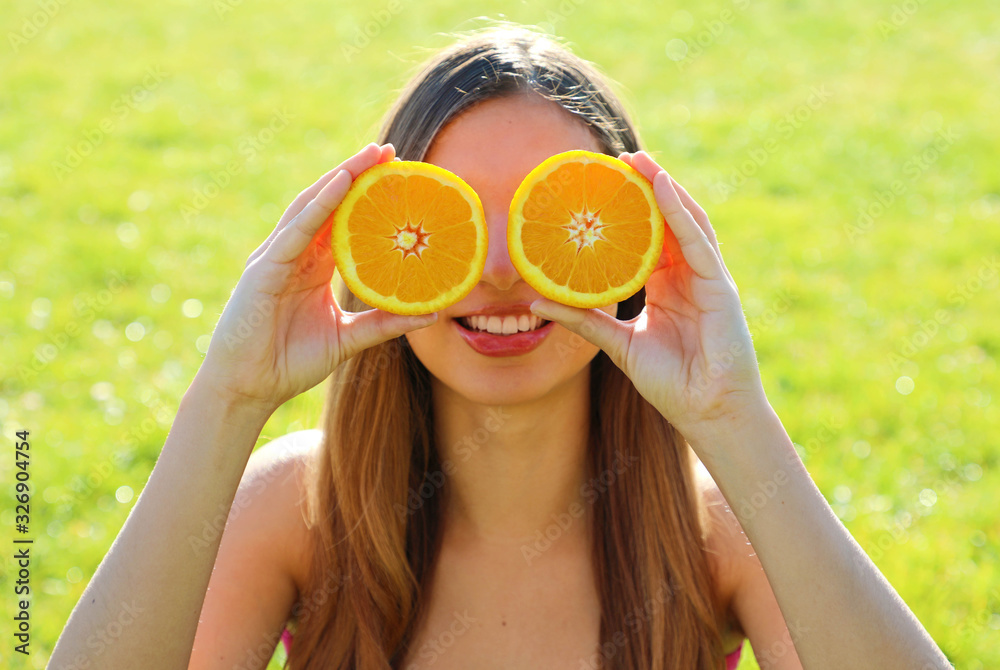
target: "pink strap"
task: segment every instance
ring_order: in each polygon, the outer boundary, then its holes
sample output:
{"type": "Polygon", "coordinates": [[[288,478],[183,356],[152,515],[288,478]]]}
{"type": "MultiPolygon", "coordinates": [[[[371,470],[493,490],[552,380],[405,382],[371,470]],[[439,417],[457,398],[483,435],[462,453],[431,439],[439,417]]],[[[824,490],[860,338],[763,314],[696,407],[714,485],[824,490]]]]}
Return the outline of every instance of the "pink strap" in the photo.
{"type": "Polygon", "coordinates": [[[734,670],[738,667],[743,647],[743,643],[741,642],[740,646],[735,650],[726,656],[726,670],[734,670]]]}

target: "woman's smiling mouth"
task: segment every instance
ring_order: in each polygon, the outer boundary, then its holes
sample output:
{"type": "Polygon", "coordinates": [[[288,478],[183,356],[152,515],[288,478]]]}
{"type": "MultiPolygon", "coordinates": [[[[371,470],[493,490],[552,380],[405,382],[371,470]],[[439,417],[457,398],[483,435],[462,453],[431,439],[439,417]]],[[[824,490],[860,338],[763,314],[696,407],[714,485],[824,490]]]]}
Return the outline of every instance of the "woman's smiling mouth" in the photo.
{"type": "Polygon", "coordinates": [[[525,354],[537,348],[552,330],[552,322],[544,320],[530,313],[527,305],[510,305],[485,308],[464,316],[458,316],[453,319],[457,332],[474,351],[483,355],[495,357],[515,356],[525,354]]]}
{"type": "Polygon", "coordinates": [[[467,329],[478,332],[488,332],[495,335],[511,335],[520,332],[530,332],[538,329],[549,322],[533,315],[523,315],[517,316],[512,315],[502,316],[481,316],[456,317],[460,324],[467,329]]]}

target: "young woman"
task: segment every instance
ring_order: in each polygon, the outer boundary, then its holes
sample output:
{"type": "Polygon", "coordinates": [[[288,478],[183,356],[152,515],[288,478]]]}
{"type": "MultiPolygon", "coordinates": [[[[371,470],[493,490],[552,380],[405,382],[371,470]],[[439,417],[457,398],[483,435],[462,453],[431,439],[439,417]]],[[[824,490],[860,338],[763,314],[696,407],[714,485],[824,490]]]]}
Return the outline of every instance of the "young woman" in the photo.
{"type": "Polygon", "coordinates": [[[379,138],[302,192],[250,259],[218,323],[207,356],[182,401],[158,463],[119,536],[73,611],[54,653],[50,668],[265,668],[284,627],[291,668],[674,668],[733,668],[748,637],[763,668],[947,668],[946,658],[836,517],[811,480],[764,393],[737,289],[704,210],[643,150],[625,111],[597,70],[558,44],[524,29],[501,26],[473,33],[431,59],[399,97],[379,138]],[[617,156],[648,177],[673,235],[644,291],[616,305],[586,311],[543,300],[516,274],[506,251],[507,212],[514,190],[529,171],[552,154],[581,148],[617,156]],[[440,165],[466,180],[482,199],[489,227],[488,261],[480,284],[462,301],[433,315],[405,317],[368,309],[340,287],[335,299],[328,218],[361,171],[397,156],[440,165]],[[267,419],[283,403],[334,373],[323,429],[293,433],[250,453],[267,419]],[[528,317],[517,334],[477,333],[475,315],[528,317]],[[89,642],[114,625],[115,639],[99,649],[89,642]]]}

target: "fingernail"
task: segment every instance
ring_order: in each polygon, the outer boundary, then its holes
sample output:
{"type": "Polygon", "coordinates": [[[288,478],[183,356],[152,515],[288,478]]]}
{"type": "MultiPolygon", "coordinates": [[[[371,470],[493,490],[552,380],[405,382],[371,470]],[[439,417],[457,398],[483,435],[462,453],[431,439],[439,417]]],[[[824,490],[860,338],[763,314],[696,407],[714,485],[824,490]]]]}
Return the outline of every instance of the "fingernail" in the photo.
{"type": "Polygon", "coordinates": [[[545,305],[541,303],[533,303],[529,306],[529,310],[535,315],[547,320],[552,320],[553,315],[549,311],[545,309],[545,305]]]}

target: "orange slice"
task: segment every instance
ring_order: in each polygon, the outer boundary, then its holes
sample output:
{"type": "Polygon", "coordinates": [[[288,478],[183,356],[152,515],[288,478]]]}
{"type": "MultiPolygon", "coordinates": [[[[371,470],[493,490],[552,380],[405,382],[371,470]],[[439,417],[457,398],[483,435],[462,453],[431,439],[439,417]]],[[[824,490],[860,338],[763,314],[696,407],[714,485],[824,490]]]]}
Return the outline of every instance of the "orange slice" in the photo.
{"type": "Polygon", "coordinates": [[[487,250],[487,229],[483,207],[476,193],[461,178],[442,168],[420,161],[391,161],[373,166],[358,176],[333,215],[331,238],[336,266],[348,288],[367,305],[398,314],[423,314],[437,311],[462,299],[478,282],[484,269],[487,250]]]}
{"type": "Polygon", "coordinates": [[[572,306],[588,308],[605,306],[623,300],[639,291],[653,271],[662,251],[665,221],[657,205],[651,184],[643,175],[620,160],[605,154],[576,150],[553,155],[532,170],[517,189],[510,205],[507,239],[511,261],[523,279],[544,297],[572,306]]]}

